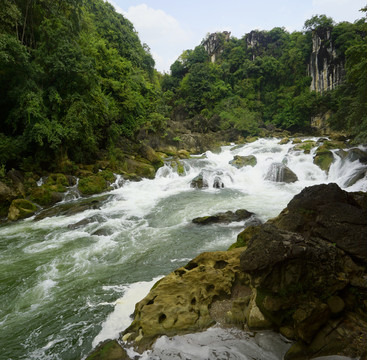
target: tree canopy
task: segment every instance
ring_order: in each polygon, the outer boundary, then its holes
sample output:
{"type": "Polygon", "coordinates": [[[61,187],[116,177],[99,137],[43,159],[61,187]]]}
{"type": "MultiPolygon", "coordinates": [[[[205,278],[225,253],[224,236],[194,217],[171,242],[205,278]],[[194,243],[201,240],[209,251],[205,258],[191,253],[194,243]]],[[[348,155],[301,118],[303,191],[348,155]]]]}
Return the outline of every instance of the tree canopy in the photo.
{"type": "Polygon", "coordinates": [[[0,2],[0,88],[3,95],[0,99],[0,149],[6,148],[11,151],[1,151],[0,163],[12,165],[28,158],[47,163],[67,157],[77,162],[87,162],[97,158],[100,150],[109,148],[121,136],[131,137],[157,110],[160,88],[154,68],[154,62],[148,50],[140,41],[131,23],[115,11],[111,5],[101,0],[67,0],[63,1],[41,0],[16,0],[0,2]]]}

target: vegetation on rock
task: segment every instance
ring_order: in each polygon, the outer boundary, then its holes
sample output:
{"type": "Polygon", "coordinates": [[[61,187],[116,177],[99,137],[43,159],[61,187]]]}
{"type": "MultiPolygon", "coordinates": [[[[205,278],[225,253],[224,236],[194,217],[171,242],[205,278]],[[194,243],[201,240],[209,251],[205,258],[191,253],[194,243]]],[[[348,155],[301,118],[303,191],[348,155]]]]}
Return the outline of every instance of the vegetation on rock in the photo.
{"type": "Polygon", "coordinates": [[[150,347],[157,336],[181,334],[201,330],[212,325],[216,320],[214,309],[217,301],[227,301],[229,310],[225,316],[225,322],[255,329],[262,328],[274,328],[296,342],[286,354],[286,360],[340,354],[355,357],[365,356],[367,352],[367,303],[366,280],[367,248],[366,242],[367,216],[366,193],[346,193],[335,184],[308,187],[293,198],[279,216],[262,225],[247,228],[238,238],[235,249],[225,252],[204,253],[159,281],[145,298],[136,305],[133,323],[121,335],[122,340],[140,351],[150,347]]]}
{"type": "Polygon", "coordinates": [[[25,199],[16,199],[14,200],[13,200],[10,206],[8,214],[8,218],[11,222],[12,221],[23,219],[32,216],[37,210],[37,206],[31,202],[25,199]]]}

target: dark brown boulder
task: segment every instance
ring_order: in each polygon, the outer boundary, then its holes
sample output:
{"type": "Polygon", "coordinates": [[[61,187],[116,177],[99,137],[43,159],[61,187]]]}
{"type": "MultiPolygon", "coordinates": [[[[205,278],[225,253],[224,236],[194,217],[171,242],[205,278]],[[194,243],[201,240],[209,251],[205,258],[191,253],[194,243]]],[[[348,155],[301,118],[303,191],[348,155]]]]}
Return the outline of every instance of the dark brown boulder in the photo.
{"type": "Polygon", "coordinates": [[[243,270],[251,275],[253,285],[263,290],[279,294],[288,294],[299,293],[301,289],[322,294],[327,290],[331,294],[344,288],[347,284],[347,279],[360,270],[345,253],[332,244],[317,238],[306,238],[301,234],[277,229],[274,225],[264,224],[249,242],[246,250],[241,256],[241,266],[243,270]],[[346,269],[346,263],[350,264],[346,269]],[[345,274],[341,278],[340,274],[345,274]]]}
{"type": "Polygon", "coordinates": [[[352,256],[361,259],[367,263],[367,208],[358,203],[358,194],[349,193],[343,190],[336,184],[322,184],[306,188],[292,199],[287,206],[277,218],[271,221],[279,229],[298,232],[308,237],[312,236],[317,237],[332,243],[352,256]]]}

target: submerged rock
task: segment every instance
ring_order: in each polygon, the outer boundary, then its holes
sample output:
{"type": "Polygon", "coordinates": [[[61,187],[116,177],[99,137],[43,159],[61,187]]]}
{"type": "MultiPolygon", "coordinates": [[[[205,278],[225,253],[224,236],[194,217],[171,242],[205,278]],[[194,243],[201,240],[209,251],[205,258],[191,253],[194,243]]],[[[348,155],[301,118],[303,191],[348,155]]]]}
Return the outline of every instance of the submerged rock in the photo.
{"type": "Polygon", "coordinates": [[[92,197],[85,199],[81,199],[76,201],[59,204],[51,208],[42,211],[36,215],[35,219],[36,221],[41,220],[48,217],[59,216],[63,215],[68,216],[82,212],[88,210],[95,209],[99,209],[100,207],[106,200],[112,197],[109,195],[105,195],[97,197],[92,197]]]}
{"type": "Polygon", "coordinates": [[[202,172],[194,178],[191,182],[190,185],[191,188],[195,188],[199,189],[206,188],[209,186],[208,182],[204,177],[203,173],[202,172]]]}
{"type": "Polygon", "coordinates": [[[219,176],[216,176],[214,179],[213,186],[214,188],[219,189],[220,189],[224,188],[224,184],[222,180],[219,176]]]}
{"type": "Polygon", "coordinates": [[[214,214],[216,215],[195,218],[191,221],[194,223],[201,225],[206,225],[216,223],[224,223],[237,222],[245,220],[251,217],[251,216],[255,214],[244,209],[241,209],[234,212],[230,211],[214,214]]]}

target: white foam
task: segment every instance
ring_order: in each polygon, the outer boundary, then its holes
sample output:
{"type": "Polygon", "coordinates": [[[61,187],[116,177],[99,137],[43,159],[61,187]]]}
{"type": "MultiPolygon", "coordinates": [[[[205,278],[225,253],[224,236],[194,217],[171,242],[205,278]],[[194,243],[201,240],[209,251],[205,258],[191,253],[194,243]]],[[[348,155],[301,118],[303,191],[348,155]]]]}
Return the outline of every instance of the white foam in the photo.
{"type": "Polygon", "coordinates": [[[102,325],[102,328],[100,332],[94,339],[92,344],[93,348],[101,342],[108,339],[116,339],[123,330],[129,326],[132,321],[130,315],[134,312],[135,304],[146,296],[149,292],[151,288],[156,282],[162,278],[162,276],[154,278],[151,282],[138,282],[126,286],[124,295],[115,302],[115,307],[112,313],[109,314],[106,320],[102,325]]]}

